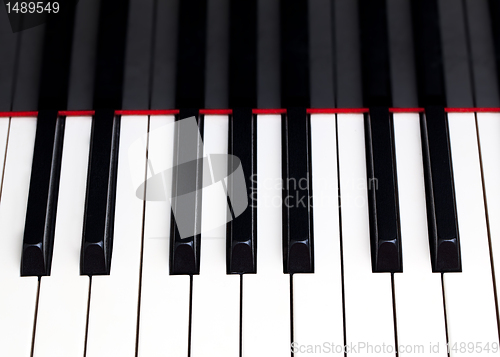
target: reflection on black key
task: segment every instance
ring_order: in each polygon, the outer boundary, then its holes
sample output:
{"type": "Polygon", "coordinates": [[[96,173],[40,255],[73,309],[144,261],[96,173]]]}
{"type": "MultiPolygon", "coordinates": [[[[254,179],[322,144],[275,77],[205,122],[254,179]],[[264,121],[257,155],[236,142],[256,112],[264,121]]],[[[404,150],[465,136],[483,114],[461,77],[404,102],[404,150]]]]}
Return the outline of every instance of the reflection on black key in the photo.
{"type": "Polygon", "coordinates": [[[397,188],[397,180],[394,151],[394,141],[393,122],[387,107],[375,107],[370,109],[370,114],[365,117],[365,130],[368,188],[370,231],[372,259],[372,268],[374,272],[402,272],[401,236],[399,220],[399,212],[397,188]]]}
{"type": "Polygon", "coordinates": [[[124,63],[128,13],[128,1],[115,2],[110,0],[101,0],[94,89],[94,102],[95,114],[92,122],[92,126],[84,223],[80,267],[82,275],[98,275],[109,274],[111,262],[115,205],[120,118],[114,114],[116,109],[121,109],[122,102],[124,63]]]}
{"type": "Polygon", "coordinates": [[[461,265],[459,239],[453,178],[450,150],[448,123],[443,107],[426,107],[425,116],[421,116],[421,128],[425,181],[428,222],[432,266],[435,272],[456,272],[461,271],[461,265]]]}
{"type": "MultiPolygon", "coordinates": [[[[183,125],[177,125],[175,143],[176,151],[174,159],[172,200],[170,249],[170,275],[188,275],[199,274],[200,262],[201,221],[203,166],[202,153],[202,135],[196,135],[183,125]],[[191,195],[186,199],[175,200],[176,197],[181,197],[185,192],[191,195]],[[178,225],[186,222],[189,227],[182,226],[182,235],[179,226],[178,225]],[[176,217],[182,217],[182,223],[176,221],[176,217]]],[[[200,133],[203,133],[203,117],[199,115],[197,110],[189,109],[182,109],[176,119],[177,121],[194,116],[197,120],[200,133]]]]}
{"type": "MultiPolygon", "coordinates": [[[[229,153],[237,157],[240,161],[244,173],[249,205],[243,213],[237,217],[229,221],[227,228],[227,273],[256,273],[257,204],[257,189],[256,176],[257,172],[256,157],[256,127],[257,123],[251,109],[233,109],[233,114],[230,119],[229,128],[229,153]]],[[[235,193],[233,191],[239,188],[230,178],[228,181],[228,197],[234,197],[235,193]]],[[[236,163],[229,159],[229,166],[228,173],[234,172],[236,163]]]]}
{"type": "Polygon", "coordinates": [[[282,167],[283,189],[283,241],[284,269],[285,273],[312,273],[314,269],[313,246],[312,198],[310,147],[309,137],[310,131],[310,125],[305,108],[291,108],[282,118],[282,167]]]}
{"type": "Polygon", "coordinates": [[[21,276],[33,276],[49,275],[54,236],[62,152],[65,118],[58,118],[57,110],[67,108],[69,74],[75,6],[76,2],[70,1],[59,16],[50,18],[46,26],[43,54],[39,98],[39,109],[27,209],[21,263],[21,276]]]}

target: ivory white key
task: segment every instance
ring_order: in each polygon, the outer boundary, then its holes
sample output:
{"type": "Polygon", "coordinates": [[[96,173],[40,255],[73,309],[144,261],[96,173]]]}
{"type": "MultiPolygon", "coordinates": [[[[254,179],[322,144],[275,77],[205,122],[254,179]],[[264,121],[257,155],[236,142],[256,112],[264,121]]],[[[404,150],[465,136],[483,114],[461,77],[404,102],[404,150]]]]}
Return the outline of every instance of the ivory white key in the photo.
{"type": "Polygon", "coordinates": [[[498,343],[498,334],[488,239],[485,219],[485,215],[475,120],[473,113],[448,113],[450,142],[452,158],[461,249],[462,273],[444,273],[444,286],[447,323],[451,357],[458,356],[476,356],[481,354],[476,351],[477,343],[487,344],[498,343]],[[468,349],[468,342],[476,344],[473,350],[468,349]],[[461,350],[461,343],[467,344],[467,348],[461,350]]]}
{"type": "MultiPolygon", "coordinates": [[[[282,191],[281,168],[281,115],[259,115],[257,119],[257,195],[258,199],[257,218],[257,273],[243,275],[242,316],[242,357],[267,356],[273,357],[290,356],[290,276],[283,273],[282,246],[282,217],[281,209],[282,191]]],[[[248,204],[257,204],[252,199],[248,204]]]]}
{"type": "Polygon", "coordinates": [[[83,356],[85,343],[85,331],[87,314],[89,281],[89,276],[80,276],[80,255],[85,199],[91,125],[92,117],[70,117],[66,118],[56,224],[54,240],[54,248],[50,276],[41,277],[34,351],[34,356],[39,357],[45,356],[50,357],[83,356]]]}
{"type": "Polygon", "coordinates": [[[303,356],[315,355],[298,346],[314,345],[332,342],[339,346],[337,352],[330,344],[333,354],[343,355],[343,315],[341,259],[339,221],[336,134],[336,120],[335,115],[329,114],[311,114],[312,177],[314,237],[314,257],[315,269],[314,274],[293,274],[294,324],[294,340],[296,344],[296,356],[303,356]]]}
{"type": "Polygon", "coordinates": [[[0,173],[0,183],[3,177],[3,169],[5,162],[7,144],[10,121],[9,117],[3,118],[4,117],[0,118],[0,168],[2,168],[2,173],[0,173]]]}
{"type": "Polygon", "coordinates": [[[174,147],[174,116],[151,116],[148,150],[148,178],[159,175],[162,180],[161,186],[148,185],[145,212],[142,278],[139,332],[138,357],[169,356],[187,356],[188,350],[190,277],[181,275],[169,275],[169,246],[171,205],[170,201],[172,172],[168,170],[173,167],[174,147]],[[155,196],[164,192],[163,200],[154,200],[155,196]]]}
{"type": "Polygon", "coordinates": [[[419,114],[394,113],[394,134],[398,183],[398,189],[403,257],[403,273],[394,273],[394,283],[399,351],[399,356],[404,356],[417,354],[439,356],[447,356],[446,345],[446,337],[445,316],[443,305],[441,274],[432,272],[427,223],[423,164],[420,131],[420,121],[419,114]]]}
{"type": "Polygon", "coordinates": [[[0,238],[2,242],[0,257],[0,354],[7,356],[30,357],[38,284],[38,279],[34,277],[20,277],[20,263],[25,219],[36,128],[36,118],[13,118],[11,124],[8,148],[6,157],[0,206],[0,238]]]}
{"type": "MultiPolygon", "coordinates": [[[[219,181],[210,185],[204,184],[202,203],[202,218],[200,274],[193,277],[192,316],[191,347],[191,356],[238,356],[239,350],[240,280],[239,275],[226,274],[226,222],[228,215],[228,206],[227,195],[223,182],[219,181]]],[[[209,154],[227,154],[228,148],[228,116],[206,115],[204,119],[204,156],[210,158],[209,154]]],[[[212,171],[215,167],[210,164],[211,168],[203,167],[212,171]]]]}
{"type": "MultiPolygon", "coordinates": [[[[500,114],[494,113],[476,113],[477,120],[483,172],[487,207],[487,212],[489,217],[488,221],[491,239],[491,251],[493,259],[494,271],[496,277],[497,283],[500,279],[500,220],[497,218],[500,217],[500,187],[497,180],[500,176],[500,140],[497,139],[500,132],[500,114]]],[[[500,292],[497,285],[497,300],[500,292]]]]}
{"type": "Polygon", "coordinates": [[[346,334],[347,347],[353,346],[357,350],[347,351],[349,356],[371,356],[375,353],[380,356],[394,356],[395,350],[391,277],[388,273],[372,273],[367,197],[367,182],[365,152],[364,125],[363,115],[353,114],[338,114],[339,165],[339,170],[341,205],[341,219],[343,250],[344,272],[346,334]]]}
{"type": "Polygon", "coordinates": [[[110,276],[92,276],[86,357],[103,356],[135,356],[139,286],[140,261],[143,220],[143,200],[136,195],[136,189],[132,184],[132,175],[145,175],[146,153],[145,142],[142,153],[138,152],[134,160],[130,160],[128,149],[134,141],[147,133],[147,116],[122,116],[121,123],[119,150],[117,187],[112,258],[110,276]]]}

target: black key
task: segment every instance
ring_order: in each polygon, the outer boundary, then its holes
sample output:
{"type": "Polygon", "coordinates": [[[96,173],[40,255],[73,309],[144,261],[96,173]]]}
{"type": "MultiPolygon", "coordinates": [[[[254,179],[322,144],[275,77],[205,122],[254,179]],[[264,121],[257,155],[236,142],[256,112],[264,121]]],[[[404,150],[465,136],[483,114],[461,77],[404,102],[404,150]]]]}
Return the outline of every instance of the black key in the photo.
{"type": "Polygon", "coordinates": [[[443,68],[443,59],[441,45],[441,38],[437,0],[412,0],[411,5],[414,42],[414,52],[416,57],[417,79],[419,102],[420,106],[440,105],[444,106],[446,103],[443,68]]]}
{"type": "Polygon", "coordinates": [[[423,153],[428,224],[433,272],[461,272],[461,264],[459,238],[452,168],[448,127],[448,122],[443,107],[426,107],[425,116],[421,116],[421,129],[423,153]]]}
{"type": "Polygon", "coordinates": [[[7,19],[6,7],[0,7],[0,47],[2,50],[2,56],[0,56],[0,111],[12,111],[13,91],[15,78],[18,49],[20,42],[20,37],[19,33],[13,33],[9,22],[7,19]]]}
{"type": "Polygon", "coordinates": [[[394,136],[393,122],[387,107],[371,107],[370,114],[365,117],[365,131],[367,166],[369,212],[372,261],[372,268],[374,272],[402,272],[402,264],[401,233],[400,229],[396,166],[395,161],[394,136]]]}
{"type": "Polygon", "coordinates": [[[198,123],[200,135],[185,131],[183,125],[177,125],[175,145],[177,149],[174,163],[172,196],[176,197],[185,193],[193,193],[189,201],[173,201],[171,217],[170,254],[170,275],[188,275],[199,274],[200,260],[201,205],[202,199],[201,190],[203,177],[202,142],[197,139],[203,136],[203,119],[199,114],[199,109],[204,107],[205,97],[205,65],[207,0],[188,0],[179,3],[176,93],[176,105],[180,110],[177,121],[194,116],[198,123]],[[181,235],[175,215],[183,215],[183,221],[189,224],[188,234],[181,235]]]}
{"type": "Polygon", "coordinates": [[[101,0],[99,16],[99,31],[97,47],[95,80],[94,85],[94,101],[95,115],[93,119],[92,126],[84,222],[81,258],[81,275],[98,275],[109,274],[111,261],[115,205],[120,118],[115,116],[115,110],[122,107],[123,80],[128,11],[128,1],[115,2],[110,0],[101,0]]]}
{"type": "Polygon", "coordinates": [[[241,166],[245,178],[246,188],[240,187],[238,182],[234,180],[232,175],[228,181],[228,203],[233,216],[227,225],[227,273],[256,273],[257,216],[256,203],[256,183],[254,179],[256,174],[256,119],[251,112],[257,103],[257,0],[247,1],[232,0],[230,4],[229,85],[229,102],[234,114],[230,117],[229,128],[229,142],[228,153],[235,156],[234,160],[229,156],[228,169],[228,176],[241,166]],[[239,208],[237,202],[243,199],[237,197],[242,190],[250,202],[242,214],[238,215],[239,208]]]}
{"type": "MultiPolygon", "coordinates": [[[[237,169],[239,164],[241,164],[245,178],[247,196],[249,205],[242,214],[232,219],[227,225],[227,273],[256,273],[257,215],[257,184],[255,178],[257,174],[257,166],[256,162],[257,152],[256,137],[257,123],[256,119],[252,114],[251,108],[241,109],[236,107],[230,120],[229,131],[229,148],[228,152],[238,158],[240,162],[232,161],[229,157],[229,166],[228,173],[231,174],[237,169]]],[[[232,178],[228,180],[228,197],[238,200],[237,194],[242,188],[232,178]]],[[[229,198],[227,203],[231,204],[229,198]]],[[[232,212],[235,215],[233,207],[232,212]]]]}
{"type": "MultiPolygon", "coordinates": [[[[496,67],[497,83],[500,83],[500,2],[496,0],[489,0],[489,9],[491,20],[491,26],[493,37],[493,41],[495,57],[496,67]]],[[[500,84],[497,85],[500,86],[500,84]]]]}
{"type": "Polygon", "coordinates": [[[474,107],[471,79],[471,70],[469,66],[469,58],[467,48],[467,39],[464,9],[462,1],[446,0],[439,0],[439,9],[443,52],[447,107],[474,107]]]}
{"type": "Polygon", "coordinates": [[[389,37],[391,77],[392,103],[393,107],[408,108],[418,107],[417,86],[416,73],[413,49],[413,38],[411,20],[410,0],[387,0],[387,10],[389,37]]]}
{"type": "Polygon", "coordinates": [[[205,91],[205,67],[207,0],[184,0],[179,3],[177,58],[176,102],[177,108],[195,108],[199,109],[204,107],[205,91]]]}
{"type": "Polygon", "coordinates": [[[421,130],[428,223],[432,266],[434,272],[454,272],[461,271],[459,236],[455,199],[453,176],[447,118],[444,111],[446,100],[443,70],[443,59],[440,38],[441,38],[438,11],[438,5],[436,0],[413,0],[412,4],[413,26],[418,83],[419,105],[425,107],[425,115],[421,116],[421,130]]]}
{"type": "Polygon", "coordinates": [[[487,0],[465,0],[464,5],[464,11],[467,17],[470,51],[470,55],[472,60],[473,76],[473,82],[475,102],[474,106],[479,107],[500,107],[500,97],[498,88],[495,58],[495,54],[491,29],[491,22],[487,0]]]}
{"type": "Polygon", "coordinates": [[[57,117],[57,110],[67,108],[69,74],[75,6],[75,2],[69,2],[57,17],[51,17],[47,22],[45,34],[39,98],[39,109],[27,209],[21,261],[21,276],[34,276],[49,275],[55,228],[60,173],[65,119],[57,117]]]}
{"type": "Polygon", "coordinates": [[[313,221],[311,173],[311,160],[310,156],[311,150],[309,138],[310,132],[310,124],[305,108],[290,108],[282,118],[282,167],[283,189],[283,238],[284,272],[289,274],[298,273],[314,273],[313,236],[313,221]]]}
{"type": "MultiPolygon", "coordinates": [[[[176,150],[174,161],[172,197],[171,231],[170,242],[170,275],[190,275],[199,274],[200,263],[201,223],[201,217],[202,197],[201,193],[203,174],[202,143],[200,139],[202,135],[195,135],[182,125],[178,125],[176,129],[176,138],[174,143],[176,150]],[[182,217],[182,223],[190,225],[182,228],[182,236],[175,217],[182,217]],[[174,199],[187,193],[192,193],[188,200],[178,201],[174,199]]],[[[194,116],[197,120],[200,133],[203,133],[203,118],[199,115],[197,110],[189,109],[181,109],[180,114],[176,117],[176,121],[194,116]]]]}
{"type": "Polygon", "coordinates": [[[281,104],[283,108],[294,107],[309,107],[310,102],[309,93],[309,52],[308,29],[308,5],[306,0],[299,0],[295,1],[281,1],[280,9],[281,21],[281,104]]]}
{"type": "Polygon", "coordinates": [[[389,49],[387,25],[386,0],[360,0],[359,5],[359,13],[362,65],[363,101],[365,107],[380,106],[391,106],[391,91],[389,61],[389,49]]]}
{"type": "Polygon", "coordinates": [[[362,82],[360,58],[360,42],[359,27],[358,4],[358,0],[334,0],[332,4],[332,11],[334,40],[335,62],[334,66],[335,84],[336,106],[340,108],[358,108],[362,107],[362,82]]]}

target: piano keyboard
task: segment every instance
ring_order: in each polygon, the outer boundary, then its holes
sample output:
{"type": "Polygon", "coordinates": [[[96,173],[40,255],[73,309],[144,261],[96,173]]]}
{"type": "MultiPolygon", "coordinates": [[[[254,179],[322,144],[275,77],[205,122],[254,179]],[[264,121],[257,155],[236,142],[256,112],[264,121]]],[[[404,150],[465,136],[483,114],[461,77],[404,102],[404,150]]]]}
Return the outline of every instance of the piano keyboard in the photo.
{"type": "Polygon", "coordinates": [[[66,357],[71,356],[342,356],[499,356],[500,331],[498,277],[500,262],[500,193],[497,182],[500,172],[500,75],[500,4],[498,0],[248,0],[125,0],[82,0],[61,5],[61,16],[49,16],[45,24],[13,33],[3,6],[0,10],[0,208],[0,356],[66,357]]]}

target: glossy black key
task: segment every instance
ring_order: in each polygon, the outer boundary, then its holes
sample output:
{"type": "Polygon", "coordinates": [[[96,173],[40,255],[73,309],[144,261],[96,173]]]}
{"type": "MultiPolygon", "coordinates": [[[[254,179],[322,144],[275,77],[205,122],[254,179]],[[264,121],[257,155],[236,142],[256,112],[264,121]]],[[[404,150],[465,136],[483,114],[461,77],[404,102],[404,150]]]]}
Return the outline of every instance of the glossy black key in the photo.
{"type": "Polygon", "coordinates": [[[396,166],[395,161],[394,136],[393,122],[387,107],[371,107],[370,114],[365,117],[365,132],[367,167],[369,212],[372,262],[372,268],[374,272],[402,272],[402,264],[401,233],[400,229],[396,166]]]}
{"type": "Polygon", "coordinates": [[[27,209],[21,261],[21,276],[34,276],[49,275],[55,228],[60,173],[65,119],[57,116],[57,109],[67,109],[69,73],[75,10],[76,2],[69,2],[59,16],[50,18],[47,23],[46,27],[44,44],[39,97],[39,109],[27,209]]]}
{"type": "MultiPolygon", "coordinates": [[[[257,122],[250,108],[243,109],[239,108],[235,108],[230,119],[229,128],[229,154],[233,155],[239,159],[239,163],[230,159],[228,173],[233,173],[237,168],[240,163],[245,177],[246,189],[246,194],[248,198],[248,206],[242,214],[230,220],[227,225],[227,273],[256,273],[256,264],[257,224],[257,183],[255,178],[257,174],[256,152],[257,146],[256,140],[257,122]]],[[[230,177],[228,184],[228,197],[238,199],[236,190],[243,189],[230,177]]],[[[228,203],[232,204],[231,200],[228,199],[228,203]]]]}
{"type": "Polygon", "coordinates": [[[313,221],[311,173],[311,150],[309,138],[310,132],[310,123],[305,108],[289,108],[287,114],[282,116],[282,163],[283,197],[282,209],[283,213],[283,239],[284,273],[314,273],[313,236],[313,221]]]}
{"type": "Polygon", "coordinates": [[[94,103],[95,113],[92,123],[92,127],[86,197],[81,259],[81,275],[98,275],[109,274],[111,262],[114,222],[120,119],[114,112],[122,107],[123,80],[125,54],[125,45],[127,37],[128,1],[115,2],[110,0],[102,0],[99,15],[99,27],[94,88],[94,103]]]}
{"type": "Polygon", "coordinates": [[[424,167],[427,214],[432,266],[434,272],[457,272],[461,270],[459,235],[455,199],[453,176],[447,118],[444,109],[446,98],[444,81],[443,58],[440,39],[441,37],[439,20],[438,5],[436,0],[413,0],[412,4],[413,26],[418,83],[419,105],[425,107],[425,115],[421,115],[421,132],[424,167]]]}
{"type": "Polygon", "coordinates": [[[421,117],[421,130],[424,167],[428,223],[432,265],[435,272],[454,272],[461,271],[461,264],[459,238],[452,167],[451,161],[448,122],[443,107],[427,107],[425,115],[421,117]]]}
{"type": "Polygon", "coordinates": [[[199,115],[199,109],[204,107],[205,97],[206,31],[207,4],[206,0],[188,0],[179,3],[177,57],[176,98],[176,105],[180,112],[176,119],[177,121],[191,117],[196,118],[200,135],[190,132],[184,132],[185,126],[178,125],[174,144],[176,148],[176,155],[174,159],[173,182],[172,197],[176,197],[181,193],[192,193],[189,200],[174,200],[172,205],[170,245],[170,275],[188,275],[199,274],[200,261],[201,225],[201,208],[202,196],[201,191],[203,176],[202,144],[200,140],[203,136],[203,117],[199,115]],[[181,235],[175,215],[180,214],[184,216],[183,222],[188,222],[189,228],[181,235]]]}
{"type": "Polygon", "coordinates": [[[170,248],[170,275],[190,275],[199,274],[200,264],[201,220],[203,167],[202,149],[203,117],[198,114],[198,110],[190,109],[181,109],[180,114],[176,117],[177,121],[195,116],[198,123],[200,135],[196,135],[183,125],[178,125],[176,129],[176,138],[174,142],[176,149],[174,160],[172,202],[170,248]],[[192,194],[186,199],[176,200],[175,198],[187,193],[192,194]],[[176,217],[182,217],[182,223],[176,222],[176,217]],[[182,227],[182,234],[178,224],[188,224],[182,227]]]}
{"type": "MultiPolygon", "coordinates": [[[[12,111],[13,92],[16,76],[16,64],[18,61],[17,54],[18,56],[18,48],[20,44],[20,37],[19,33],[13,33],[9,21],[1,21],[0,26],[0,48],[2,48],[2,56],[0,56],[0,111],[12,111]]],[[[3,20],[7,18],[7,11],[5,7],[0,7],[0,16],[3,20]]]]}
{"type": "Polygon", "coordinates": [[[493,37],[494,52],[495,54],[496,69],[497,81],[499,87],[500,85],[500,2],[497,0],[489,0],[489,10],[491,21],[491,26],[493,37]]]}

